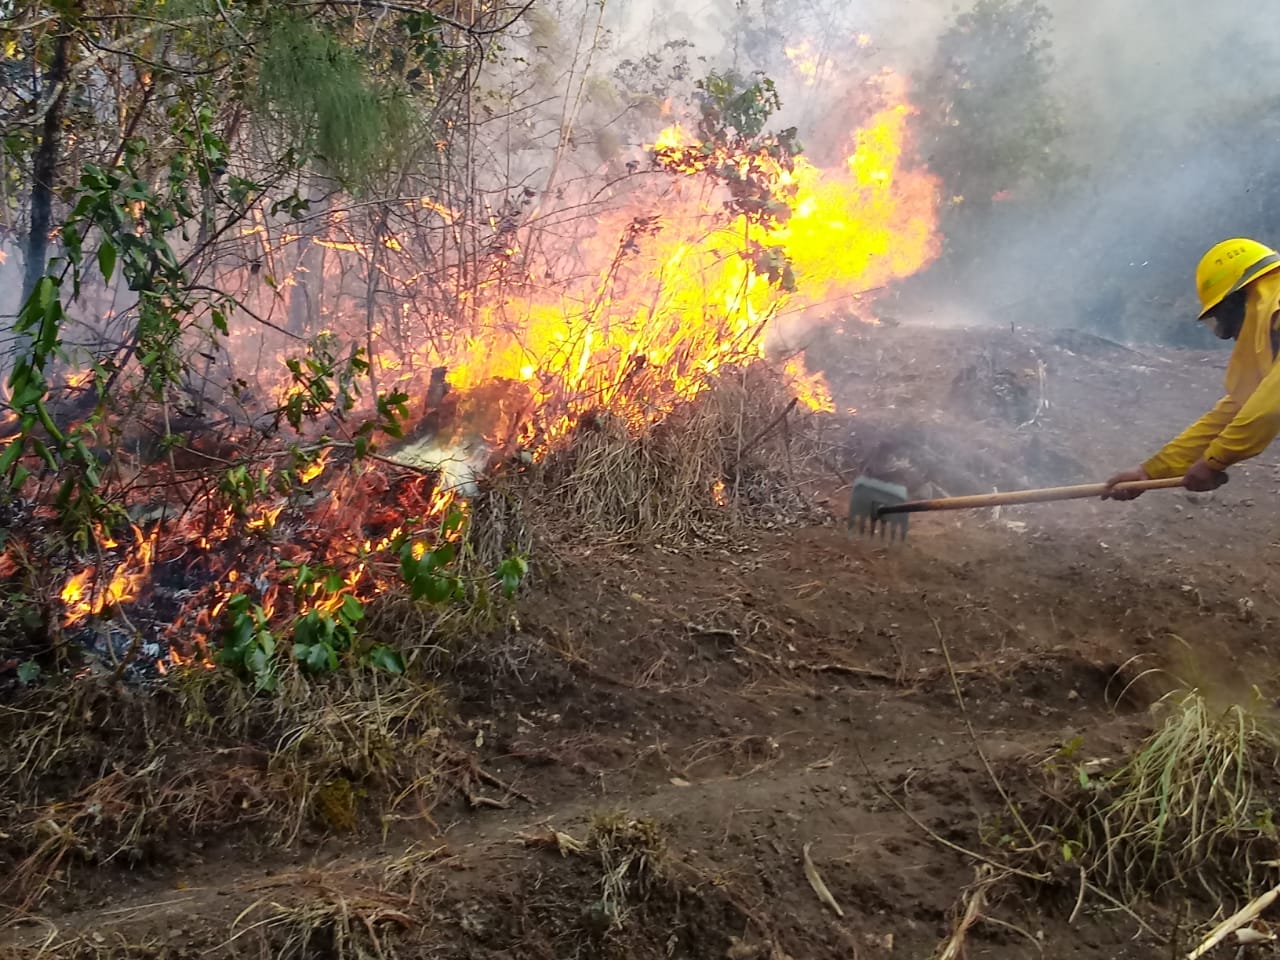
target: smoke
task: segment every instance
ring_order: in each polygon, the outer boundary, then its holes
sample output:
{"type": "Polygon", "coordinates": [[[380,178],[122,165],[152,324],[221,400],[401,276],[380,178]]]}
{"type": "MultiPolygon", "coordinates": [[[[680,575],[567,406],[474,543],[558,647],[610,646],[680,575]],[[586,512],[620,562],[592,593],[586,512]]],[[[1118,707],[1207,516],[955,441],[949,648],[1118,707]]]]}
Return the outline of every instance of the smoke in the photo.
{"type": "MultiPolygon", "coordinates": [[[[1051,4],[1052,90],[1062,109],[1064,135],[1054,148],[1079,171],[1063,182],[1017,192],[1011,202],[997,205],[961,257],[968,269],[946,276],[946,296],[963,298],[993,322],[1089,326],[1116,337],[1204,345],[1213,341],[1195,325],[1194,268],[1201,254],[1216,241],[1241,234],[1280,244],[1280,168],[1273,159],[1280,144],[1280,102],[1270,82],[1280,64],[1280,24],[1260,15],[1256,4],[1228,0],[1210,5],[1184,0],[1132,0],[1122,5],[1099,0],[1080,0],[1071,4],[1051,4]]],[[[918,285],[917,309],[926,317],[941,294],[937,276],[918,285]]]]}
{"type": "MultiPolygon", "coordinates": [[[[1192,0],[1079,0],[1070,4],[1049,3],[1050,89],[1060,106],[1064,132],[1052,149],[1077,172],[1058,183],[1024,185],[974,226],[971,237],[953,238],[954,258],[907,287],[896,310],[901,319],[935,322],[960,315],[1007,323],[1091,326],[1114,336],[1209,344],[1186,319],[1193,314],[1192,272],[1202,251],[1227,236],[1245,235],[1280,244],[1280,168],[1270,159],[1280,154],[1280,96],[1271,83],[1280,65],[1280,20],[1264,15],[1254,0],[1222,0],[1211,5],[1192,0]]],[[[686,39],[694,45],[696,68],[762,69],[776,80],[785,105],[777,123],[799,126],[801,141],[815,151],[856,125],[857,81],[884,67],[927,82],[940,37],[973,0],[864,0],[851,4],[826,0],[786,3],[728,0],[632,0],[609,8],[610,49],[634,58],[686,39]],[[816,84],[805,85],[759,31],[781,33],[789,44],[808,43],[825,64],[816,84]],[[870,35],[870,46],[859,46],[858,35],[870,35]]]]}

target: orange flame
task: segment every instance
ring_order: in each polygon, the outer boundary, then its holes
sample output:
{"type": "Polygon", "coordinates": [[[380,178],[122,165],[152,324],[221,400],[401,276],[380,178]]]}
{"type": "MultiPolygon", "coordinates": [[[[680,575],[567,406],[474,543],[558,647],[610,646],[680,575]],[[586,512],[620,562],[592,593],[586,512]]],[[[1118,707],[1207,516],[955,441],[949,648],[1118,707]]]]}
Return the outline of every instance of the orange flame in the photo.
{"type": "Polygon", "coordinates": [[[304,485],[309,484],[323,473],[327,466],[331,450],[326,448],[317,458],[303,468],[299,473],[299,480],[304,485]]]}
{"type": "MultiPolygon", "coordinates": [[[[617,397],[630,376],[659,377],[663,389],[648,391],[644,410],[631,411],[634,417],[656,417],[674,403],[697,395],[718,368],[767,355],[783,302],[789,314],[863,296],[889,282],[915,273],[937,256],[936,180],[924,170],[909,167],[903,160],[910,108],[902,79],[887,73],[880,81],[890,103],[850,138],[848,158],[840,166],[824,169],[800,157],[789,172],[768,158],[703,157],[695,151],[685,160],[693,169],[774,165],[779,195],[787,198],[790,214],[769,225],[742,216],[725,223],[722,196],[710,194],[699,180],[680,181],[668,187],[652,207],[642,202],[600,216],[594,257],[594,288],[572,297],[561,290],[532,290],[523,302],[480,305],[480,332],[461,341],[451,355],[434,358],[449,367],[451,383],[465,391],[497,378],[526,383],[534,410],[569,396],[594,404],[617,397]],[[798,286],[794,294],[782,294],[770,273],[782,263],[788,257],[798,286]]],[[[833,410],[826,384],[805,374],[798,358],[788,365],[802,400],[812,409],[833,410]]],[[[686,146],[695,142],[686,130],[673,124],[657,134],[654,149],[686,146]]],[[[544,429],[544,442],[568,428],[567,419],[544,429]]]]}
{"type": "MultiPolygon", "coordinates": [[[[394,277],[389,266],[411,255],[413,244],[388,236],[360,240],[335,218],[327,235],[308,237],[324,252],[324,271],[348,272],[352,258],[367,258],[405,296],[373,321],[323,314],[338,341],[357,328],[381,390],[395,383],[422,408],[422,370],[446,367],[452,400],[426,394],[432,411],[457,401],[454,426],[492,440],[518,442],[537,458],[593,409],[604,408],[633,427],[644,427],[702,392],[718,372],[764,358],[778,358],[795,396],[811,410],[835,410],[824,378],[810,373],[787,339],[790,317],[818,323],[855,300],[864,321],[879,289],[924,267],[938,254],[936,180],[909,160],[907,123],[912,113],[903,81],[888,73],[880,79],[887,105],[848,137],[841,160],[822,165],[802,157],[786,166],[771,155],[744,156],[702,150],[692,130],[672,122],[654,137],[653,151],[682,152],[680,175],[623,178],[610,186],[612,200],[588,222],[572,213],[564,219],[580,232],[554,252],[507,227],[508,214],[493,216],[491,282],[474,284],[415,262],[416,277],[394,277]],[[458,279],[456,297],[439,315],[425,315],[430,298],[413,296],[419,276],[439,289],[458,279]],[[725,212],[743,209],[756,181],[767,181],[772,207],[751,215],[725,212]],[[407,332],[412,318],[434,331],[416,342],[407,332]]],[[[313,526],[338,518],[319,562],[333,562],[345,585],[322,605],[349,591],[365,592],[381,569],[378,558],[402,533],[382,534],[393,522],[366,528],[359,506],[375,496],[335,484],[313,526]]],[[[218,566],[206,597],[217,597],[191,618],[187,637],[212,630],[228,594],[256,590],[268,615],[295,613],[296,604],[272,582],[279,563],[315,549],[278,536],[250,538],[257,561],[218,566]]],[[[110,573],[90,566],[67,581],[62,593],[69,625],[137,597],[152,565],[154,543],[135,529],[134,545],[110,573]]],[[[211,551],[235,530],[270,532],[284,510],[278,501],[225,510],[175,538],[175,542],[211,551]]],[[[260,247],[273,298],[302,289],[276,248],[303,238],[260,222],[242,228],[260,247]]],[[[426,454],[451,457],[468,470],[484,459],[485,445],[427,436],[426,454]]],[[[422,490],[412,515],[441,519],[465,493],[446,485],[422,490]]],[[[285,376],[259,380],[254,389],[281,403],[307,388],[285,376]]],[[[471,230],[482,224],[427,197],[408,203],[471,230]]],[[[787,51],[801,77],[817,77],[819,58],[807,43],[787,51]]],[[[328,453],[296,469],[300,484],[319,484],[330,463],[328,453]]],[[[582,209],[588,200],[567,187],[564,210],[582,209]]],[[[722,480],[710,491],[718,503],[729,502],[722,480]]],[[[232,352],[248,356],[248,339],[236,341],[232,352]]],[[[297,353],[293,342],[278,345],[280,355],[297,353]]],[[[253,369],[271,367],[269,349],[253,369]]],[[[394,514],[394,502],[377,505],[394,514]]]]}
{"type": "Polygon", "coordinates": [[[64,625],[72,626],[89,616],[99,614],[108,609],[135,599],[149,577],[156,541],[154,536],[146,537],[135,525],[135,546],[114,571],[109,581],[100,590],[97,575],[97,568],[92,566],[71,577],[63,587],[61,598],[67,608],[64,625]]]}

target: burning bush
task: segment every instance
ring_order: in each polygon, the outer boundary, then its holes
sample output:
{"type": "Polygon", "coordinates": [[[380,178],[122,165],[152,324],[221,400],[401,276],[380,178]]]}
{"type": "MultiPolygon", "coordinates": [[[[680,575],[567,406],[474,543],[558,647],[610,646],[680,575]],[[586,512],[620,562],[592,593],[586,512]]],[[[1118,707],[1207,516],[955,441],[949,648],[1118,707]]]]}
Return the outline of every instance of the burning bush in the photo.
{"type": "MultiPolygon", "coordinates": [[[[453,168],[494,144],[462,108],[473,82],[463,62],[493,34],[423,12],[310,19],[305,28],[252,8],[210,27],[250,41],[257,95],[236,104],[253,123],[223,122],[219,104],[181,77],[158,77],[162,96],[191,101],[182,117],[152,115],[148,89],[137,117],[163,151],[139,133],[83,159],[58,236],[64,260],[34,282],[14,328],[25,346],[13,360],[1,471],[33,524],[1,545],[12,617],[0,626],[0,668],[24,681],[78,662],[81,649],[117,676],[150,677],[191,662],[221,664],[261,693],[278,692],[293,675],[319,679],[343,669],[406,673],[447,624],[487,624],[527,574],[536,537],[683,540],[722,536],[727,524],[803,516],[808,418],[835,409],[825,382],[807,373],[795,342],[837,302],[862,297],[927,265],[937,253],[935,179],[910,161],[906,84],[890,72],[857,87],[852,115],[867,118],[820,164],[800,154],[797,130],[769,130],[782,99],[769,77],[711,70],[685,109],[674,102],[647,120],[646,146],[583,179],[566,178],[558,158],[539,192],[504,172],[453,168]],[[385,142],[413,116],[428,143],[385,142]],[[379,603],[416,626],[412,638],[393,636],[379,603]]],[[[203,63],[195,34],[172,41],[203,63]]]]}

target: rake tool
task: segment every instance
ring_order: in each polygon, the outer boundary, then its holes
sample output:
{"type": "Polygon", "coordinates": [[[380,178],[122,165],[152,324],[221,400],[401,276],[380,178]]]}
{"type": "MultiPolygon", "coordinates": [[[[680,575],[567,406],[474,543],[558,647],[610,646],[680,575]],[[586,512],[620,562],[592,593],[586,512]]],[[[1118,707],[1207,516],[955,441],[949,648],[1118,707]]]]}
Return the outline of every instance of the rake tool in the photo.
{"type": "MultiPolygon", "coordinates": [[[[853,485],[848,522],[849,529],[874,536],[878,528],[882,537],[888,535],[890,540],[906,538],[909,515],[913,513],[981,508],[1041,502],[1100,497],[1107,489],[1106,483],[1099,483],[927,500],[907,501],[907,487],[860,476],[853,485]]],[[[1129,482],[1115,485],[1117,490],[1140,491],[1180,487],[1184,484],[1181,477],[1129,482]]]]}

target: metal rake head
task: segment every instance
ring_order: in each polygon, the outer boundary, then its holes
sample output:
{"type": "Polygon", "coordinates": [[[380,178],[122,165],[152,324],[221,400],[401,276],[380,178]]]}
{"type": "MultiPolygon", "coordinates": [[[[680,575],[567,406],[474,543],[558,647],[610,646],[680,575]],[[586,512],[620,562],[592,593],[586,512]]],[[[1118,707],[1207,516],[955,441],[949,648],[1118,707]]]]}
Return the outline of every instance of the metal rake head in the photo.
{"type": "Polygon", "coordinates": [[[887,535],[890,540],[905,539],[907,535],[909,515],[905,513],[882,515],[883,508],[898,505],[907,501],[908,493],[905,486],[885,482],[866,477],[859,477],[854,483],[851,497],[848,524],[850,531],[875,536],[878,531],[882,537],[887,535]]]}

